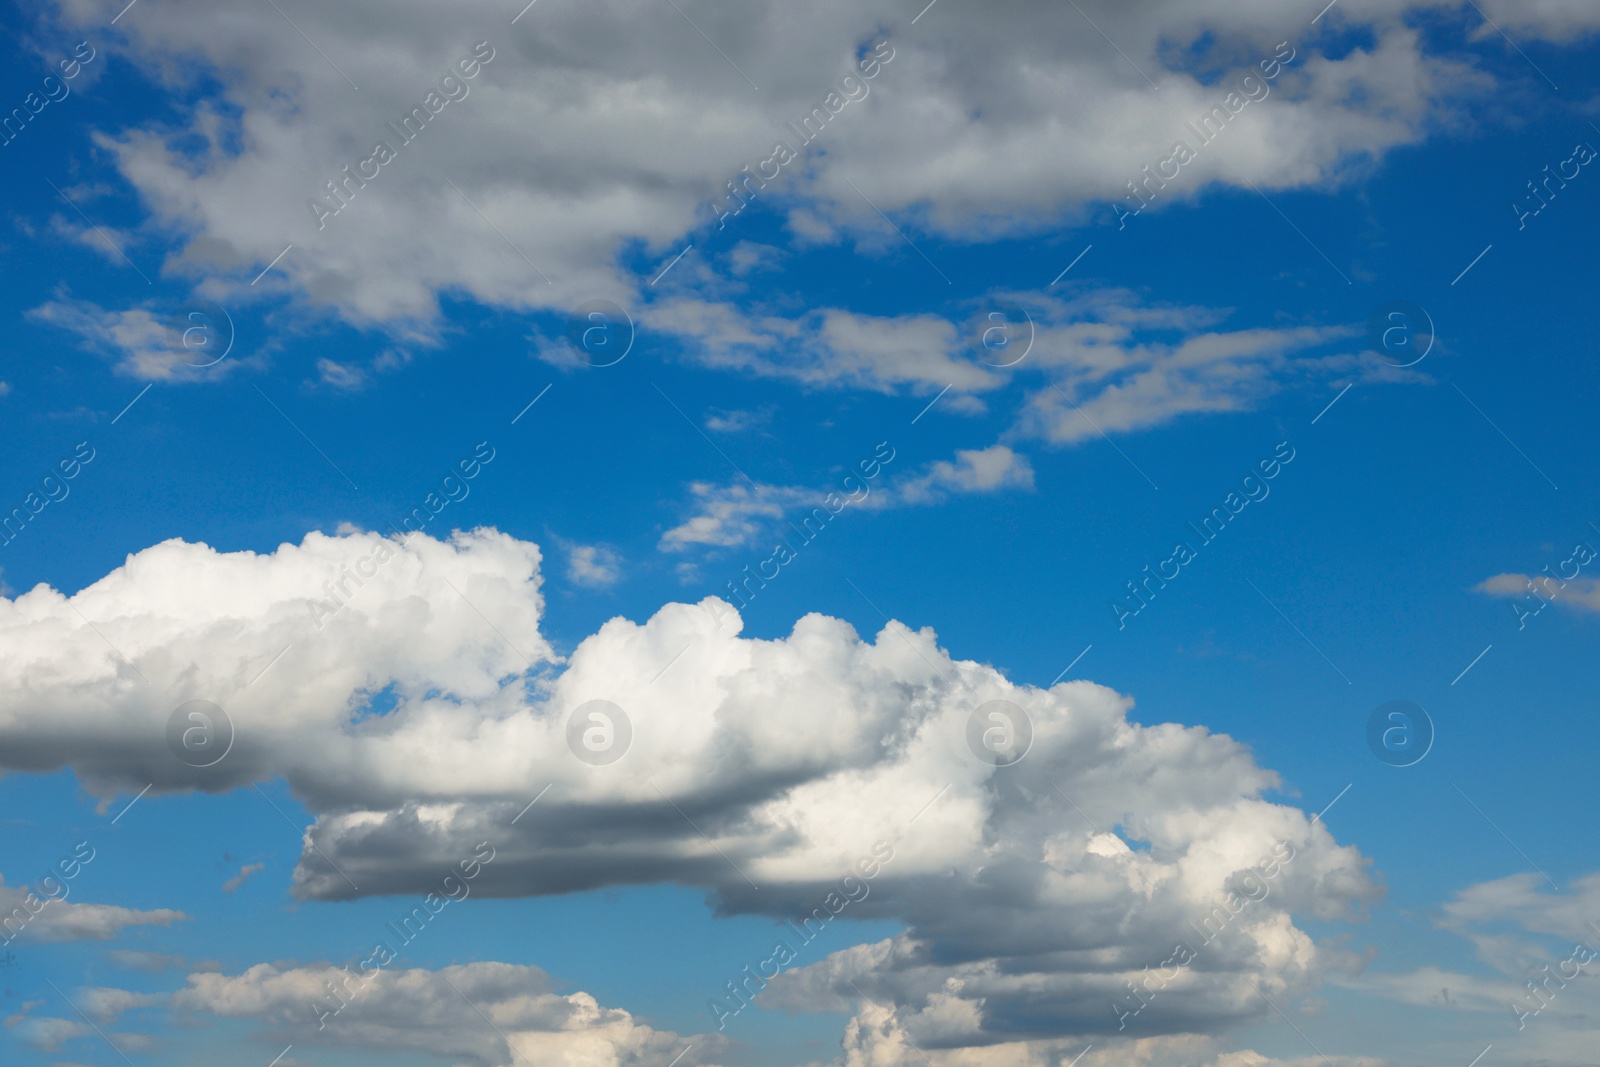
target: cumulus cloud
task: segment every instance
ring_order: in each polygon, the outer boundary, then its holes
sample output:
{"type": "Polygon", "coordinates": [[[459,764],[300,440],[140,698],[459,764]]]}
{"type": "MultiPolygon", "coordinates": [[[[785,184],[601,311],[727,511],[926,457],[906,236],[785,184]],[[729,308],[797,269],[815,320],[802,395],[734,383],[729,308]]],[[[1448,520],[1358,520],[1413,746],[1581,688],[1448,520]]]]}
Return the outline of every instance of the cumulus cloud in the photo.
{"type": "MultiPolygon", "coordinates": [[[[512,26],[506,10],[444,8],[418,0],[303,7],[292,14],[318,55],[267,4],[187,0],[157,6],[118,26],[127,39],[105,45],[168,85],[214,78],[222,97],[201,96],[175,119],[101,131],[99,143],[148,207],[151,225],[183,241],[167,268],[221,274],[241,289],[292,241],[294,248],[261,284],[287,288],[359,322],[428,322],[445,290],[511,309],[567,307],[596,296],[625,300],[644,286],[619,255],[642,246],[654,265],[720,214],[712,206],[744,166],[758,172],[780,139],[802,154],[755,197],[788,215],[792,231],[808,240],[852,240],[920,262],[878,212],[907,230],[976,241],[1047,230],[1128,193],[1127,183],[1169,152],[1190,122],[1222,102],[1218,71],[1241,75],[1292,36],[1297,57],[1165,195],[1175,200],[1213,186],[1322,187],[1388,150],[1420,141],[1455,101],[1490,84],[1467,63],[1430,53],[1406,14],[1441,6],[1476,29],[1478,15],[1441,0],[1347,0],[1330,17],[1368,29],[1368,43],[1325,57],[1300,18],[1265,18],[1253,0],[1086,5],[1083,14],[1040,2],[1011,3],[1002,12],[945,5],[921,18],[902,4],[830,1],[799,16],[780,3],[648,8],[608,2],[536,10],[512,26]],[[790,129],[843,84],[853,99],[808,147],[790,129]],[[483,40],[494,57],[453,90],[439,84],[483,40]],[[433,92],[423,131],[408,142],[389,128],[433,92]],[[857,62],[882,41],[893,54],[864,81],[857,62]],[[345,205],[320,221],[308,200],[345,205]],[[362,166],[382,140],[395,158],[362,166]],[[1088,19],[1119,44],[1109,50],[1088,19]],[[343,182],[338,202],[325,183],[343,182]]],[[[1501,1],[1487,6],[1511,26],[1552,39],[1573,39],[1595,24],[1579,0],[1501,1]]],[[[93,0],[56,0],[68,26],[101,29],[105,13],[93,0]]],[[[898,374],[895,338],[875,358],[898,374]]]]}
{"type": "Polygon", "coordinates": [[[281,774],[314,815],[292,885],[301,898],[426,892],[480,841],[496,850],[471,887],[480,896],[524,896],[668,881],[704,887],[722,911],[809,916],[871,848],[894,851],[851,916],[898,919],[902,935],[838,954],[789,976],[816,1004],[854,988],[919,1044],[968,1047],[1114,1031],[1110,1001],[1249,885],[1250,871],[1280,843],[1295,856],[1139,1019],[1147,1034],[1210,1030],[1264,1011],[1252,988],[1294,996],[1346,961],[1295,926],[1293,915],[1353,919],[1377,893],[1362,857],[1296,808],[1263,799],[1280,782],[1238,743],[1197,726],[1134,723],[1128,698],[1086,681],[1039,690],[940,648],[933,632],[891,622],[868,641],[841,620],[808,614],[782,639],[742,639],[740,617],[722,601],[667,605],[644,623],[614,618],[559,663],[540,633],[539,549],[490,530],[435,539],[316,534],[269,554],[223,553],[173,540],[146,550],[71,600],[43,585],[0,607],[0,757],[11,770],[76,769],[90,789],[222,790],[281,774]],[[173,703],[192,698],[217,700],[234,723],[234,748],[217,766],[197,769],[176,758],[165,737],[173,703]],[[1009,700],[1031,725],[1032,749],[1010,768],[978,757],[969,740],[974,711],[990,700],[1009,700]],[[632,743],[616,763],[594,766],[568,741],[573,712],[599,698],[625,709],[632,743]],[[547,785],[537,818],[512,819],[547,785]],[[288,645],[278,668],[249,684],[288,645]]]}
{"type": "MultiPolygon", "coordinates": [[[[7,653],[0,657],[0,730],[6,767],[46,771],[70,762],[97,794],[122,789],[225,789],[280,772],[296,781],[332,783],[355,751],[389,735],[389,724],[376,716],[340,744],[304,746],[295,736],[361,717],[368,696],[391,684],[413,695],[448,691],[458,700],[510,700],[515,689],[501,684],[554,655],[536,627],[543,603],[537,580],[538,547],[483,530],[442,542],[423,536],[390,540],[374,533],[333,537],[315,533],[270,554],[216,552],[205,546],[169,541],[131,556],[126,564],[71,599],[44,585],[0,604],[0,630],[7,653]],[[177,705],[192,698],[223,704],[238,729],[229,757],[210,769],[189,767],[169,747],[165,727],[177,705]],[[70,656],[79,689],[50,681],[56,655],[70,656]],[[251,685],[280,652],[279,667],[251,685]],[[517,634],[514,648],[496,630],[517,634]]],[[[460,725],[456,702],[423,698],[423,705],[409,710],[448,732],[460,725]]],[[[373,784],[389,772],[348,768],[373,784]]],[[[392,757],[413,764],[426,753],[393,751],[392,757]]]]}
{"type": "Polygon", "coordinates": [[[482,961],[441,969],[382,969],[380,965],[346,971],[327,964],[284,968],[260,963],[239,974],[193,974],[171,1000],[173,1009],[184,1015],[255,1021],[276,1038],[306,1048],[429,1054],[443,1061],[480,1067],[568,1067],[577,1063],[640,1067],[668,1063],[692,1041],[693,1047],[679,1062],[688,1065],[712,1064],[723,1042],[715,1033],[687,1038],[643,1024],[623,1009],[602,1007],[589,993],[556,994],[547,975],[537,967],[482,961]]]}

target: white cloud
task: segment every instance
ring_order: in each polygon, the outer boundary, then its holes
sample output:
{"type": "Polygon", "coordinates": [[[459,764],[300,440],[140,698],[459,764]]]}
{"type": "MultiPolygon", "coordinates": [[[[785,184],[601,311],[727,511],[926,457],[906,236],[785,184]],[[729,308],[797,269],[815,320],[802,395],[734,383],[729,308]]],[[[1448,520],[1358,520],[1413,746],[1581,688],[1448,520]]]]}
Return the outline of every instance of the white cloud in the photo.
{"type": "Polygon", "coordinates": [[[1543,602],[1553,602],[1577,611],[1600,612],[1600,579],[1576,577],[1564,580],[1545,574],[1502,573],[1492,576],[1474,587],[1474,591],[1494,597],[1522,601],[1522,607],[1517,612],[1519,617],[1542,610],[1543,602]]]}
{"type": "Polygon", "coordinates": [[[140,993],[109,987],[93,987],[78,990],[74,1000],[75,1005],[98,1023],[111,1023],[126,1011],[165,1003],[168,998],[165,993],[140,993]]]}
{"type": "Polygon", "coordinates": [[[260,963],[239,974],[191,974],[186,987],[172,996],[173,1010],[189,1015],[254,1021],[298,1048],[423,1053],[451,1063],[488,1067],[570,1067],[579,1063],[614,1067],[649,1067],[669,1062],[692,1040],[694,1047],[680,1062],[691,1067],[712,1063],[723,1043],[718,1034],[702,1034],[686,1039],[670,1031],[652,1029],[622,1009],[602,1007],[589,993],[556,994],[547,975],[537,967],[480,961],[439,970],[386,968],[377,963],[344,971],[327,964],[285,968],[260,963]],[[339,998],[330,997],[330,988],[342,991],[339,998]]]}
{"type": "MultiPolygon", "coordinates": [[[[423,696],[436,689],[476,703],[515,705],[520,688],[503,682],[556,657],[537,629],[543,603],[537,579],[539,549],[492,531],[478,531],[441,542],[418,534],[401,543],[373,533],[336,537],[313,533],[270,554],[224,553],[174,540],[148,548],[71,600],[44,585],[0,603],[0,733],[6,767],[38,772],[71,762],[96,794],[153,783],[153,789],[228,788],[274,773],[361,796],[391,774],[373,764],[361,772],[356,751],[384,740],[390,720],[376,720],[337,741],[332,734],[310,747],[302,741],[356,715],[362,696],[391,683],[422,701],[402,717],[417,727],[428,721],[451,734],[459,723],[459,705],[423,696]],[[239,735],[227,759],[209,770],[187,766],[167,747],[166,724],[177,705],[189,699],[215,700],[233,718],[239,735]],[[282,660],[254,685],[248,684],[288,646],[282,660]],[[347,772],[366,781],[334,785],[347,772]],[[58,675],[57,656],[72,665],[58,675]]],[[[423,748],[391,755],[411,764],[432,746],[418,734],[403,734],[423,748]]]]}
{"type": "Polygon", "coordinates": [[[668,530],[661,538],[660,546],[667,551],[683,550],[691,546],[736,547],[753,542],[778,523],[788,511],[809,502],[819,502],[826,493],[804,488],[757,483],[732,482],[725,485],[696,481],[689,486],[693,499],[693,514],[679,525],[668,530]]]}
{"type": "Polygon", "coordinates": [[[1390,1067],[1390,1061],[1367,1056],[1315,1055],[1285,1059],[1266,1056],[1251,1049],[1226,1050],[1222,1041],[1202,1035],[1177,1035],[1135,1038],[1096,1038],[1092,1043],[1080,1038],[1015,1041],[980,1047],[946,1048],[916,1045],[891,1016],[869,1010],[852,1018],[845,1029],[844,1055],[827,1067],[1009,1067],[1390,1067]]]}
{"type": "Polygon", "coordinates": [[[1204,976],[1186,975],[1140,1016],[1148,1034],[1211,1030],[1261,1014],[1251,984],[1289,997],[1308,990],[1346,956],[1312,942],[1291,916],[1352,917],[1377,894],[1360,855],[1298,809],[1263,799],[1279,782],[1238,743],[1195,726],[1134,724],[1128,699],[1087,681],[1036,689],[940,648],[933,633],[891,622],[869,642],[840,620],[809,614],[780,640],[741,639],[739,618],[721,601],[667,605],[643,624],[617,617],[579,644],[561,670],[539,630],[538,548],[488,530],[440,542],[418,535],[401,545],[373,534],[315,535],[266,555],[168,542],[143,551],[68,603],[44,586],[0,606],[0,760],[18,771],[73,766],[91,791],[225,789],[281,774],[313,814],[293,886],[301,898],[425,892],[478,841],[497,850],[472,887],[481,896],[522,896],[666,881],[705,887],[725,911],[808,915],[878,841],[895,853],[850,915],[903,921],[904,934],[838,954],[784,979],[833,997],[853,983],[913,1038],[971,1047],[1115,1030],[1108,1003],[1225,900],[1277,841],[1295,851],[1264,895],[1205,948],[1204,976]],[[216,699],[237,730],[231,753],[211,769],[189,768],[166,747],[166,723],[178,700],[216,699]],[[632,748],[612,767],[580,762],[566,740],[570,713],[595,698],[616,702],[632,722],[632,748]],[[968,749],[969,720],[981,703],[1009,700],[1032,720],[1033,747],[1015,767],[997,768],[968,749]],[[334,615],[312,610],[344,572],[349,601],[334,615]],[[538,817],[511,822],[536,791],[529,783],[550,783],[538,817]],[[396,700],[382,715],[367,711],[366,697],[387,688],[396,700]],[[247,685],[286,644],[291,649],[270,673],[247,685]],[[1108,848],[1107,833],[1139,847],[1108,848]]]}
{"type": "Polygon", "coordinates": [[[12,1017],[6,1020],[7,1026],[15,1029],[22,1041],[37,1050],[49,1053],[56,1053],[65,1042],[74,1038],[92,1033],[89,1027],[79,1021],[53,1017],[38,1016],[25,1018],[12,1017]]]}
{"type": "MultiPolygon", "coordinates": [[[[1355,328],[1299,326],[1218,329],[1230,312],[1196,307],[1148,305],[1131,292],[1110,289],[1071,299],[1028,298],[1036,309],[1038,326],[1032,353],[1019,369],[1039,371],[1052,383],[1030,393],[1017,425],[1023,435],[1066,445],[1105,434],[1134,432],[1166,424],[1187,414],[1248,410],[1294,381],[1326,379],[1339,374],[1396,377],[1373,353],[1362,353],[1355,328]]],[[[1416,372],[1405,372],[1403,380],[1425,380],[1416,372]]]]}
{"type": "Polygon", "coordinates": [[[25,887],[0,886],[0,938],[7,940],[19,936],[28,940],[49,941],[112,940],[127,926],[167,926],[186,917],[182,912],[169,909],[141,910],[111,905],[74,902],[66,897],[71,891],[72,882],[51,878],[51,885],[56,887],[52,897],[49,885],[37,893],[25,887]]]}
{"type": "Polygon", "coordinates": [[[682,297],[649,307],[641,322],[652,329],[678,337],[685,343],[685,358],[705,365],[765,377],[783,378],[814,387],[849,388],[886,392],[907,391],[931,396],[949,384],[962,391],[980,391],[1000,387],[1004,379],[987,371],[962,351],[956,328],[947,320],[937,315],[871,316],[834,308],[818,310],[797,318],[748,314],[732,304],[682,297]]]}
{"type": "MultiPolygon", "coordinates": [[[[975,240],[1051,230],[1094,203],[1118,200],[1142,167],[1167,156],[1189,122],[1220,103],[1219,68],[1235,79],[1292,35],[1298,52],[1264,101],[1252,105],[1186,171],[1173,199],[1216,185],[1273,189],[1328,186],[1361,162],[1423,139],[1443,111],[1489,82],[1464,63],[1429,53],[1402,16],[1439,0],[1348,0],[1331,16],[1370,25],[1373,43],[1328,60],[1317,53],[1299,18],[1264,18],[1254,0],[1092,6],[1086,13],[1121,49],[1112,51],[1080,15],[1040,1],[1010,5],[1001,19],[986,9],[946,5],[922,18],[901,4],[831,0],[798,19],[776,1],[730,7],[696,3],[679,12],[610,2],[540,9],[513,26],[503,11],[470,13],[413,0],[296,8],[296,25],[326,53],[320,56],[266,4],[186,0],[156,6],[125,26],[127,44],[106,44],[169,84],[216,78],[224,99],[199,103],[172,127],[150,123],[103,133],[99,142],[148,205],[155,226],[188,241],[172,266],[228,275],[240,290],[291,241],[296,247],[261,284],[291,287],[359,322],[429,321],[447,289],[505,308],[569,307],[592,296],[626,300],[644,281],[617,266],[619,252],[642,244],[657,264],[715,218],[710,204],[742,166],[758,167],[780,139],[803,148],[783,120],[798,122],[851,70],[860,51],[886,39],[894,53],[866,89],[757,200],[785,212],[806,240],[851,239],[905,258],[936,287],[941,283],[867,202],[892,215],[903,230],[975,240]],[[388,129],[482,39],[495,55],[409,146],[388,129]],[[380,138],[398,150],[321,229],[306,202],[369,156],[380,138]],[[762,85],[753,92],[733,63],[762,85]]],[[[1577,0],[1489,6],[1525,31],[1565,39],[1594,24],[1577,0]]],[[[90,0],[57,0],[68,24],[101,28],[105,12],[90,0]]],[[[1449,3],[1470,26],[1479,18],[1449,3]]]]}
{"type": "Polygon", "coordinates": [[[360,367],[326,358],[319,358],[316,365],[321,383],[339,391],[348,392],[357,392],[365,388],[369,380],[367,372],[360,367]]]}
{"type": "Polygon", "coordinates": [[[605,546],[569,544],[565,546],[568,556],[567,575],[570,581],[583,586],[601,588],[613,585],[621,578],[621,557],[615,550],[605,546]]]}
{"type": "Polygon", "coordinates": [[[85,349],[115,358],[115,372],[143,381],[184,382],[215,379],[229,372],[239,362],[219,356],[214,364],[205,345],[232,345],[232,326],[200,318],[191,327],[182,316],[159,317],[151,308],[139,307],[118,311],[100,307],[91,301],[61,298],[27,311],[28,318],[78,334],[85,349]]]}
{"type": "MultiPolygon", "coordinates": [[[[662,536],[659,547],[667,551],[683,551],[692,547],[732,548],[749,545],[785,529],[786,518],[797,534],[816,508],[837,514],[840,509],[825,506],[828,499],[873,509],[936,504],[956,493],[982,493],[1033,487],[1033,471],[1027,458],[1000,444],[981,449],[958,450],[954,461],[934,461],[919,471],[895,478],[885,464],[866,459],[861,470],[874,469],[872,477],[861,478],[854,469],[840,480],[837,490],[733,481],[721,485],[705,482],[690,483],[692,515],[662,536]]],[[[886,453],[874,453],[880,460],[886,453]]]]}
{"type": "Polygon", "coordinates": [[[50,231],[56,235],[83,246],[98,254],[114,267],[122,267],[130,261],[125,258],[127,251],[135,243],[135,235],[112,227],[81,224],[75,216],[70,219],[63,215],[56,215],[51,218],[50,231]]]}
{"type": "Polygon", "coordinates": [[[758,410],[733,410],[729,411],[713,410],[706,415],[705,427],[713,432],[724,433],[742,433],[770,422],[772,412],[769,407],[758,410]]]}
{"type": "Polygon", "coordinates": [[[906,505],[936,503],[953,493],[982,493],[1011,488],[1032,489],[1034,485],[1033,471],[1028,459],[1004,445],[996,444],[984,449],[958,450],[954,462],[938,461],[930,465],[925,472],[893,483],[881,503],[906,505]]]}
{"type": "MultiPolygon", "coordinates": [[[[989,403],[972,394],[998,392],[1014,379],[1029,388],[1015,415],[1013,435],[1066,446],[1101,435],[1151,430],[1187,415],[1249,410],[1287,387],[1339,379],[1390,382],[1430,382],[1423,370],[1394,368],[1369,351],[1358,327],[1287,324],[1225,326],[1232,310],[1156,303],[1125,289],[1100,289],[1066,297],[1037,292],[992,293],[980,306],[1021,307],[1030,314],[1034,333],[1025,353],[1007,368],[983,365],[978,341],[984,320],[975,315],[964,322],[935,315],[870,316],[823,308],[795,318],[749,313],[730,303],[681,298],[649,309],[646,325],[684,338],[686,360],[763,377],[785,377],[808,386],[938,396],[934,411],[983,412],[989,403]]],[[[1027,343],[1015,332],[1013,344],[1027,343]]]]}

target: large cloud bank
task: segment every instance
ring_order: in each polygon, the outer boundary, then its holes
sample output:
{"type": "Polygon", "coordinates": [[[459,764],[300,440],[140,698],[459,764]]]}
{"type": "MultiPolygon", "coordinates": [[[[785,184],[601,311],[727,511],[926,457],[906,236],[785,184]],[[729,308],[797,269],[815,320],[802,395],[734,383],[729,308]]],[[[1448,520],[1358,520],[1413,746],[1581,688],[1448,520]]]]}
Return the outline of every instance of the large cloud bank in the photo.
{"type": "MultiPolygon", "coordinates": [[[[539,5],[516,17],[519,4],[439,4],[418,0],[269,5],[243,0],[185,0],[137,6],[110,28],[99,0],[57,0],[61,21],[179,90],[187,102],[172,122],[104,131],[102,143],[149,207],[154,228],[183,242],[176,262],[245,284],[292,243],[272,277],[360,322],[430,319],[444,291],[509,308],[567,307],[594,296],[625,297],[693,232],[717,225],[713,203],[745,166],[758,173],[780,140],[800,153],[756,199],[780,208],[800,240],[898,242],[875,209],[900,217],[914,230],[973,240],[1047,229],[1093,205],[1119,201],[1238,80],[1288,43],[1295,54],[1262,101],[1248,106],[1162,196],[1182,198],[1211,185],[1280,189],[1325,184],[1394,147],[1420,141],[1457,101],[1491,83],[1473,58],[1431,53],[1415,18],[1444,8],[1451,23],[1500,45],[1475,11],[1446,0],[1346,0],[1313,25],[1318,5],[1263,5],[1253,0],[1063,5],[1026,0],[984,5],[830,1],[820,4],[539,5]],[[807,146],[788,126],[820,111],[822,132],[807,146]],[[1353,25],[1360,46],[1320,48],[1319,37],[1353,25]],[[389,128],[423,107],[422,131],[407,142],[389,128]],[[314,197],[342,207],[332,218],[308,208],[314,197]],[[863,80],[864,60],[892,53],[863,80]],[[368,163],[381,140],[394,158],[368,163]],[[335,201],[326,183],[346,183],[335,201]]],[[[1561,43],[1594,32],[1600,15],[1579,0],[1482,4],[1513,32],[1561,43]]]]}
{"type": "Polygon", "coordinates": [[[890,622],[869,642],[840,620],[809,614],[780,640],[743,639],[738,615],[722,601],[666,605],[644,623],[614,618],[559,663],[540,633],[539,548],[488,529],[451,538],[312,535],[265,555],[170,541],[145,550],[70,600],[44,585],[0,605],[0,749],[7,769],[39,771],[70,764],[93,791],[231,789],[281,774],[314,815],[294,884],[303,898],[337,899],[372,893],[427,893],[482,841],[495,850],[471,886],[476,895],[524,896],[666,880],[705,888],[721,909],[796,919],[814,913],[875,848],[893,850],[849,915],[903,920],[905,933],[789,972],[762,994],[778,1006],[811,1009],[860,1001],[882,1038],[954,1048],[1136,1029],[1140,1036],[1211,1030],[1265,1011],[1260,993],[1294,995],[1342,960],[1294,926],[1293,914],[1353,918],[1376,893],[1363,858],[1298,809],[1265,799],[1278,780],[1235,741],[1197,727],[1130,723],[1128,698],[1086,681],[1035,689],[940,648],[933,633],[890,622]],[[169,717],[187,700],[213,700],[233,722],[233,747],[214,766],[193,767],[170,748],[169,717]],[[1031,723],[1032,749],[1008,767],[978,757],[968,743],[974,709],[1007,700],[1031,723]],[[602,731],[632,740],[619,760],[598,762],[583,745],[596,699],[623,709],[602,731]],[[1148,996],[1179,941],[1195,953],[1148,996]],[[1149,1000],[1129,1022],[1113,1009],[1149,1000]]]}

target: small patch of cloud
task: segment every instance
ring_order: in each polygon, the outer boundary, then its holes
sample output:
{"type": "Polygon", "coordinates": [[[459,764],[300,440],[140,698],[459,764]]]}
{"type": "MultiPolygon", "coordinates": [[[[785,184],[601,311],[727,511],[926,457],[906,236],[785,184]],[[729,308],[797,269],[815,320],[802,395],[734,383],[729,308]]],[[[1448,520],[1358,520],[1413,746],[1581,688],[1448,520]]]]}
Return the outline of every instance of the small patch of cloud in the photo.
{"type": "Polygon", "coordinates": [[[660,547],[669,551],[680,551],[695,546],[732,548],[752,542],[781,518],[787,510],[808,501],[819,501],[824,494],[809,488],[758,483],[753,485],[740,482],[720,486],[709,482],[694,482],[689,487],[694,500],[693,514],[681,524],[667,531],[661,539],[660,547]]]}
{"type": "Polygon", "coordinates": [[[339,391],[348,392],[358,392],[366,387],[369,377],[365,370],[350,364],[341,363],[328,358],[320,358],[316,364],[321,383],[339,391]]]}
{"type": "Polygon", "coordinates": [[[1295,380],[1382,376],[1390,380],[1428,380],[1416,371],[1395,372],[1371,353],[1360,353],[1354,326],[1221,327],[1231,313],[1228,309],[1150,304],[1128,290],[1099,290],[1068,299],[1022,294],[1032,309],[1037,332],[1024,370],[1042,371],[1050,381],[1030,394],[1018,417],[1016,431],[1060,446],[1106,435],[1143,431],[1171,423],[1184,415],[1248,411],[1295,380]]]}
{"type": "Polygon", "coordinates": [[[136,236],[128,232],[105,226],[80,224],[62,215],[56,215],[51,218],[50,227],[54,234],[80,245],[98,254],[111,264],[120,267],[127,265],[126,250],[136,242],[136,236]]]}
{"type": "Polygon", "coordinates": [[[113,1022],[127,1011],[164,1003],[169,995],[164,993],[139,993],[110,987],[92,987],[79,990],[74,1002],[87,1016],[100,1023],[113,1022]]]}
{"type": "Polygon", "coordinates": [[[23,1043],[38,1051],[49,1053],[56,1053],[66,1041],[91,1033],[90,1028],[81,1022],[53,1017],[27,1017],[13,1016],[5,1021],[8,1028],[12,1028],[23,1043]]]}
{"type": "Polygon", "coordinates": [[[768,423],[773,413],[770,406],[755,410],[745,410],[739,409],[728,411],[717,409],[710,409],[705,418],[705,427],[713,432],[724,433],[740,433],[768,423]]]}
{"type": "Polygon", "coordinates": [[[734,246],[726,256],[729,271],[733,276],[742,278],[760,269],[772,269],[785,255],[783,250],[774,246],[743,240],[734,246]]]}
{"type": "Polygon", "coordinates": [[[242,865],[237,875],[223,883],[222,888],[224,893],[233,893],[238,889],[254,874],[264,869],[265,865],[261,863],[242,865]]]}
{"type": "MultiPolygon", "coordinates": [[[[788,512],[822,506],[830,493],[825,489],[734,481],[720,486],[704,482],[691,483],[693,514],[661,537],[660,546],[665,551],[683,551],[693,546],[731,548],[754,543],[777,526],[788,512]]],[[[876,509],[937,504],[954,495],[1034,488],[1034,473],[1028,458],[998,443],[983,449],[958,450],[953,461],[937,461],[873,491],[871,479],[862,482],[867,495],[857,498],[856,491],[844,490],[857,505],[876,509]]]]}
{"type": "Polygon", "coordinates": [[[112,940],[127,926],[165,925],[187,918],[182,912],[170,909],[141,910],[112,905],[73,902],[63,898],[41,897],[26,887],[9,887],[0,882],[0,915],[26,915],[31,917],[20,929],[22,936],[41,941],[112,940]]]}
{"type": "Polygon", "coordinates": [[[1507,599],[1527,599],[1534,611],[1539,610],[1540,602],[1555,602],[1577,611],[1600,612],[1600,579],[1575,577],[1564,581],[1548,575],[1531,575],[1516,573],[1503,573],[1492,576],[1474,587],[1474,591],[1485,595],[1507,599]]]}
{"type": "Polygon", "coordinates": [[[985,493],[1015,488],[1034,489],[1034,473],[1028,458],[1001,444],[996,444],[984,449],[958,450],[954,461],[936,461],[923,472],[893,484],[879,499],[879,506],[912,505],[940,503],[953,493],[985,493]]]}
{"type": "Polygon", "coordinates": [[[90,301],[59,297],[26,312],[28,319],[50,325],[79,335],[83,350],[114,358],[114,372],[143,381],[174,383],[219,379],[239,363],[228,358],[201,368],[185,359],[185,345],[231,343],[231,337],[222,337],[222,330],[232,328],[203,322],[184,330],[158,316],[150,307],[136,307],[123,310],[106,309],[90,301]],[[210,330],[215,326],[217,334],[193,332],[210,330]]]}
{"type": "Polygon", "coordinates": [[[643,315],[650,328],[679,337],[686,358],[709,367],[798,382],[813,387],[931,395],[946,387],[960,393],[999,388],[1005,381],[968,357],[955,325],[938,315],[871,316],[837,308],[822,308],[797,318],[751,314],[731,304],[682,297],[651,306],[643,315]]]}
{"type": "Polygon", "coordinates": [[[384,373],[401,368],[409,364],[415,358],[411,350],[391,347],[384,350],[373,360],[373,369],[379,372],[384,373]]]}
{"type": "Polygon", "coordinates": [[[562,542],[562,546],[568,554],[567,578],[575,584],[596,588],[607,587],[615,584],[621,577],[621,557],[615,550],[601,545],[581,545],[562,542]]]}

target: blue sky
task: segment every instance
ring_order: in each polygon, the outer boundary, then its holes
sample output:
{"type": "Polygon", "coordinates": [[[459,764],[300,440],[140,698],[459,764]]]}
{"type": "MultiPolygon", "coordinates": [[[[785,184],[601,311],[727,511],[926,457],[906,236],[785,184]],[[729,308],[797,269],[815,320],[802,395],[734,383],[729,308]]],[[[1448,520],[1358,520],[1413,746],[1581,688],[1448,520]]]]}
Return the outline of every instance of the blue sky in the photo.
{"type": "Polygon", "coordinates": [[[1600,491],[1594,475],[1594,234],[1600,182],[1575,145],[1599,146],[1594,12],[1574,3],[1344,1],[1334,6],[1036,4],[717,9],[405,4],[62,3],[8,11],[2,93],[25,115],[0,151],[7,193],[0,404],[8,542],[0,546],[0,919],[0,1037],[8,1064],[551,1064],[902,1065],[1368,1065],[1587,1063],[1596,996],[1572,954],[1600,942],[1600,865],[1581,819],[1592,807],[1600,491]],[[313,1006],[333,968],[358,961],[483,841],[496,855],[324,1026],[313,1006]],[[450,72],[451,99],[320,228],[308,202],[450,72]],[[1248,74],[1263,92],[1122,227],[1115,204],[1248,74]],[[817,105],[827,128],[723,227],[709,205],[817,105]],[[1393,767],[1368,746],[1368,717],[1392,699],[1426,709],[1435,739],[1420,763],[1393,767]],[[992,766],[962,742],[973,709],[1002,698],[1035,740],[1016,766],[992,766]],[[571,715],[596,698],[625,710],[633,747],[601,767],[569,751],[571,715]],[[234,745],[211,767],[169,745],[168,720],[189,699],[222,707],[234,745]],[[1423,308],[1436,336],[1412,366],[1369,345],[1369,320],[1395,300],[1423,308]],[[1165,978],[1172,942],[1228,900],[1229,930],[1165,978]],[[725,985],[772,956],[775,938],[799,950],[740,1012],[725,985]],[[1194,555],[1133,615],[1127,593],[1181,541],[1194,555]],[[834,893],[859,893],[812,943],[789,928],[834,893]],[[623,309],[599,347],[572,320],[593,300],[623,309]],[[1007,350],[981,344],[990,311],[1012,316],[1007,350]],[[1209,543],[1191,527],[1219,508],[1232,517],[1209,543]],[[869,877],[856,863],[886,840],[895,856],[869,877]],[[1280,841],[1296,854],[1278,874],[1257,864],[1280,841]],[[42,881],[80,848],[72,877],[42,881]]]}

